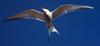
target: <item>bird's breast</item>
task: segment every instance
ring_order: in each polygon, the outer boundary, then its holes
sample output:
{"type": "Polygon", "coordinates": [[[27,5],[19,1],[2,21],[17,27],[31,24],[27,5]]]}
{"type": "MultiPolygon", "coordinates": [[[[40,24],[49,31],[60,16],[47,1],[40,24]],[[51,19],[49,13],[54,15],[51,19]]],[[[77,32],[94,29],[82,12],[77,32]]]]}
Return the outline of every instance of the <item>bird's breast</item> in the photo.
{"type": "Polygon", "coordinates": [[[52,12],[48,12],[50,13],[47,13],[48,17],[52,20],[52,12]]]}

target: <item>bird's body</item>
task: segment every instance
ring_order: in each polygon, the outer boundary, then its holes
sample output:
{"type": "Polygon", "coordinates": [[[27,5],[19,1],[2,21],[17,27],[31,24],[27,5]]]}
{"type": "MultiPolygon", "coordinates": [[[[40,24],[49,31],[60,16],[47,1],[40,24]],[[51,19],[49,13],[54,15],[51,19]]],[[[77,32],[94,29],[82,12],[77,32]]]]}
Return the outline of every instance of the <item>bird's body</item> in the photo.
{"type": "Polygon", "coordinates": [[[75,5],[61,5],[61,6],[54,10],[55,11],[50,11],[47,9],[43,8],[43,12],[40,12],[34,9],[26,10],[25,11],[18,14],[14,16],[10,17],[6,20],[2,21],[4,22],[8,22],[7,21],[11,20],[24,19],[22,18],[27,19],[25,18],[31,19],[35,19],[46,23],[48,28],[49,33],[49,37],[51,32],[56,32],[58,35],[59,33],[53,25],[52,21],[55,20],[53,19],[59,16],[65,11],[67,11],[67,12],[81,9],[92,9],[94,8],[89,6],[75,5]]]}
{"type": "Polygon", "coordinates": [[[53,17],[52,13],[54,12],[52,12],[47,9],[44,9],[43,7],[44,14],[45,12],[44,16],[46,16],[46,20],[45,20],[47,24],[49,33],[49,37],[50,35],[50,33],[53,32],[59,33],[53,25],[52,23],[53,17]]]}

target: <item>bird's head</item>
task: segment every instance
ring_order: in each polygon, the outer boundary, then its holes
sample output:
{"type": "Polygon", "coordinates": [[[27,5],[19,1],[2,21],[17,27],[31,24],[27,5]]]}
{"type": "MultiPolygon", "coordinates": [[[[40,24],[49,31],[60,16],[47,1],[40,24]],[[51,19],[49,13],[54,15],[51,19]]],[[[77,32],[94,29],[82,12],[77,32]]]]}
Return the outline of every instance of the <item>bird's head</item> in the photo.
{"type": "Polygon", "coordinates": [[[43,8],[43,11],[47,13],[50,12],[47,8],[43,8]]]}
{"type": "Polygon", "coordinates": [[[52,12],[45,8],[43,8],[43,10],[47,15],[51,15],[52,13],[52,12]]]}
{"type": "Polygon", "coordinates": [[[51,12],[47,9],[43,8],[43,10],[51,19],[52,17],[52,12],[51,12]]]}
{"type": "Polygon", "coordinates": [[[51,20],[52,18],[52,12],[45,8],[43,8],[43,10],[50,18],[51,20]]]}
{"type": "Polygon", "coordinates": [[[45,6],[40,7],[42,8],[43,12],[45,12],[49,11],[47,7],[45,6]]]}

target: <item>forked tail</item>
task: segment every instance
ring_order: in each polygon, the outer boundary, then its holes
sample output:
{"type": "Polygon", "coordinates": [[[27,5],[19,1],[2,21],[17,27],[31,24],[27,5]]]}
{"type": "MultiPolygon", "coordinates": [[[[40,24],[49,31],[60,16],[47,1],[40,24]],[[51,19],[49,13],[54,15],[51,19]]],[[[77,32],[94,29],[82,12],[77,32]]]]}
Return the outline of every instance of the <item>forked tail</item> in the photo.
{"type": "Polygon", "coordinates": [[[59,35],[59,33],[55,27],[54,28],[53,24],[48,24],[48,28],[49,32],[48,30],[49,34],[49,38],[51,34],[51,33],[55,32],[56,33],[59,35]]]}
{"type": "Polygon", "coordinates": [[[50,37],[51,33],[55,32],[56,33],[59,35],[59,33],[55,27],[54,28],[53,24],[48,24],[48,31],[49,33],[48,40],[50,43],[50,37]]]}

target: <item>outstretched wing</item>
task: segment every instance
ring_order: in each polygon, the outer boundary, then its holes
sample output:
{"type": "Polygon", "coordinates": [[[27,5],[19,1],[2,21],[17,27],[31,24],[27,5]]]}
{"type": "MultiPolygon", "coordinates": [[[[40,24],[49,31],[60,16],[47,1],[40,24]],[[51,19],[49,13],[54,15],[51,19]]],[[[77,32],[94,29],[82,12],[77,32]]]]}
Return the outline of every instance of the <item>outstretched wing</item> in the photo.
{"type": "Polygon", "coordinates": [[[29,9],[31,10],[25,10],[25,11],[15,15],[16,16],[12,16],[8,18],[5,20],[4,21],[4,22],[12,20],[23,19],[23,18],[28,19],[36,19],[41,21],[42,19],[44,21],[45,20],[44,15],[43,13],[38,11],[34,9],[29,9]]]}
{"type": "Polygon", "coordinates": [[[53,13],[53,18],[54,18],[60,15],[65,11],[67,12],[76,10],[83,9],[93,9],[93,7],[88,6],[76,5],[61,5],[61,6],[54,10],[53,13]]]}

